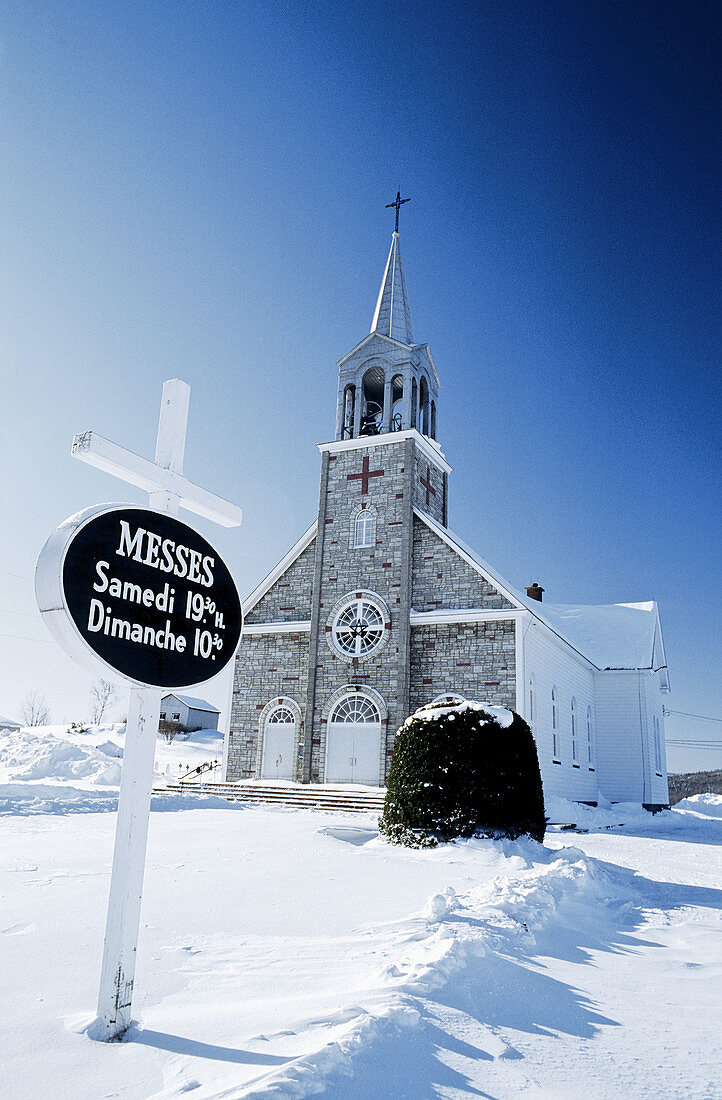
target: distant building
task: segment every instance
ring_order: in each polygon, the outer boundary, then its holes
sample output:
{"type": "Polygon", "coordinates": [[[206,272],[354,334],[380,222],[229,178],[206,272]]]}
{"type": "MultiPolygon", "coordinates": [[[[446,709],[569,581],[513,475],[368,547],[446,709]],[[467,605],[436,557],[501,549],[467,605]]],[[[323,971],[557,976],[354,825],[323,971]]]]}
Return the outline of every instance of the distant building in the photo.
{"type": "Polygon", "coordinates": [[[20,723],[10,719],[0,716],[0,731],[13,731],[18,730],[22,727],[20,723]]]}
{"type": "Polygon", "coordinates": [[[179,724],[189,731],[201,729],[217,729],[220,710],[205,700],[185,695],[175,694],[168,694],[161,699],[160,720],[179,724]]]}

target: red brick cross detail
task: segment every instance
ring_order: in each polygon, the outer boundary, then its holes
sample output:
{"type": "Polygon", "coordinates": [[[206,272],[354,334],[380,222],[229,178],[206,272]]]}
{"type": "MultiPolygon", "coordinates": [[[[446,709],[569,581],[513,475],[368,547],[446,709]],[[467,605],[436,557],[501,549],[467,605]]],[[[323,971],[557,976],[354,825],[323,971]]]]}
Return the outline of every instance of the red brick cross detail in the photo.
{"type": "Polygon", "coordinates": [[[361,472],[347,475],[347,480],[361,479],[362,483],[362,495],[368,494],[368,483],[370,478],[375,477],[379,477],[384,475],[384,470],[382,469],[371,471],[369,468],[369,457],[365,456],[363,459],[361,472]]]}
{"type": "Polygon", "coordinates": [[[436,496],[436,491],[432,486],[430,480],[430,467],[427,465],[426,480],[422,477],[420,479],[421,484],[426,488],[426,505],[428,508],[430,501],[430,494],[436,496]]]}

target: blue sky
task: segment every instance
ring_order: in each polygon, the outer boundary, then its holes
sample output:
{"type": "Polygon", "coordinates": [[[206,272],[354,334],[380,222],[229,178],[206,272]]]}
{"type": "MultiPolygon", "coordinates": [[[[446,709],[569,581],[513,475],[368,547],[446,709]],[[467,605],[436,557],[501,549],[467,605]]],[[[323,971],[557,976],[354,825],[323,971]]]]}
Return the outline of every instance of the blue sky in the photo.
{"type": "MultiPolygon", "coordinates": [[[[436,3],[35,3],[6,3],[0,16],[0,202],[3,242],[0,347],[5,434],[0,606],[0,713],[15,714],[26,690],[43,689],[58,722],[87,711],[88,679],[51,643],[34,609],[30,578],[40,546],[55,524],[88,503],[143,497],[68,457],[72,434],[89,427],[151,456],[162,381],[179,375],[193,387],[185,472],[245,508],[244,526],[236,533],[203,528],[224,553],[245,593],[276,563],[316,513],[319,461],[315,444],[333,436],[336,361],[368,332],[394,220],[385,207],[400,187],[413,200],[401,210],[401,240],[416,338],[430,343],[440,374],[439,438],[452,466],[449,524],[512,582],[541,582],[551,603],[659,600],[677,710],[722,717],[720,677],[719,178],[720,9],[710,4],[436,3]]],[[[667,737],[722,739],[722,725],[671,717],[667,737]]],[[[722,750],[669,755],[672,767],[722,766],[722,750]]]]}

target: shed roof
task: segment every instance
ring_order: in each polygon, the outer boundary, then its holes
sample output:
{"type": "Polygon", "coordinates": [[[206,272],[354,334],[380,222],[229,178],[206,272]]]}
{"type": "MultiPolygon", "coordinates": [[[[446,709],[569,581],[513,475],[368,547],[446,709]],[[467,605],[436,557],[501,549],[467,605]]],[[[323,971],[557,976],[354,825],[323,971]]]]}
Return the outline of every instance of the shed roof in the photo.
{"type": "Polygon", "coordinates": [[[162,698],[164,703],[166,699],[175,698],[189,707],[189,708],[204,711],[220,714],[220,710],[205,700],[178,693],[172,693],[162,698]]]}

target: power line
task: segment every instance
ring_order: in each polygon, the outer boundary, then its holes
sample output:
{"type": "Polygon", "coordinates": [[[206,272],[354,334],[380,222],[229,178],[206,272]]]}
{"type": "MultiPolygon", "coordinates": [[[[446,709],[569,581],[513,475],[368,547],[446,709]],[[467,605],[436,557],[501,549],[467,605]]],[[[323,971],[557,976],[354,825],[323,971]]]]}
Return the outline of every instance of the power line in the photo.
{"type": "Polygon", "coordinates": [[[11,577],[25,581],[29,583],[33,583],[32,578],[14,573],[3,568],[0,568],[0,572],[11,577]]]}
{"type": "Polygon", "coordinates": [[[718,718],[709,716],[706,716],[673,710],[665,707],[663,710],[664,716],[672,714],[693,718],[694,719],[705,720],[718,723],[722,723],[722,718],[718,718]]]}
{"type": "Polygon", "coordinates": [[[666,739],[666,745],[681,746],[695,748],[722,748],[722,740],[708,741],[702,741],[666,739]]]}
{"type": "Polygon", "coordinates": [[[54,646],[57,644],[49,638],[29,638],[28,635],[22,634],[0,634],[0,638],[17,638],[21,641],[40,641],[42,646],[54,646]]]}

